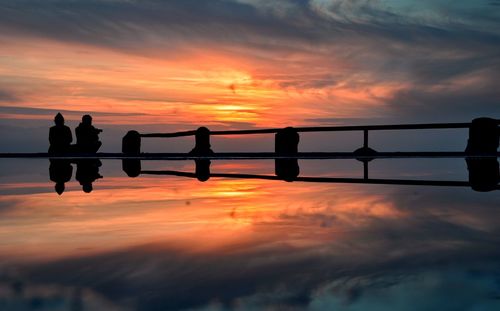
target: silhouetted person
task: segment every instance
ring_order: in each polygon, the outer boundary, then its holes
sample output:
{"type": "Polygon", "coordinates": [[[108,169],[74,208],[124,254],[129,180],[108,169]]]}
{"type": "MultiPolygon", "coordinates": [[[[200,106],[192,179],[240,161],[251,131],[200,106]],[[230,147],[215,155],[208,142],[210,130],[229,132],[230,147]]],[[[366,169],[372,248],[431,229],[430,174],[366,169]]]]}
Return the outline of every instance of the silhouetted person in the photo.
{"type": "Polygon", "coordinates": [[[60,196],[64,192],[65,188],[65,183],[71,180],[73,169],[72,165],[71,165],[70,161],[62,159],[51,159],[49,169],[49,176],[51,181],[55,182],[55,190],[60,196]]]}
{"type": "Polygon", "coordinates": [[[90,153],[96,153],[102,144],[99,140],[99,134],[103,130],[95,128],[92,124],[92,117],[89,115],[85,115],[82,117],[82,121],[79,125],[75,130],[78,150],[81,152],[90,153]]]}
{"type": "Polygon", "coordinates": [[[87,160],[79,160],[77,163],[77,169],[75,178],[79,182],[82,187],[82,190],[86,193],[90,193],[93,189],[92,183],[98,179],[103,178],[103,176],[99,174],[99,168],[102,164],[100,160],[96,159],[91,159],[87,160]]]}
{"type": "Polygon", "coordinates": [[[49,135],[49,141],[50,145],[49,149],[49,153],[60,153],[69,152],[71,143],[73,139],[71,131],[69,127],[64,125],[64,118],[60,112],[55,116],[54,121],[55,125],[50,128],[49,135]]]}

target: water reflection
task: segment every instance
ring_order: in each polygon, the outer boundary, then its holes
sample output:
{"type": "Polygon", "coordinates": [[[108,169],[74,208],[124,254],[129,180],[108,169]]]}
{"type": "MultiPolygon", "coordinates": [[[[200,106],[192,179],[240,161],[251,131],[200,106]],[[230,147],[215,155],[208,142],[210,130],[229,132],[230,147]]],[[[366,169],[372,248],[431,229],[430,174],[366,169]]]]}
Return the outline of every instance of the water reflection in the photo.
{"type": "Polygon", "coordinates": [[[467,157],[466,161],[469,174],[469,181],[423,180],[393,179],[377,179],[369,178],[369,170],[368,161],[363,161],[363,178],[313,177],[315,176],[299,177],[300,169],[297,159],[275,159],[275,177],[270,175],[243,174],[235,173],[230,174],[218,173],[210,173],[210,167],[211,161],[207,160],[195,160],[195,173],[167,170],[159,171],[141,170],[141,164],[140,160],[123,160],[123,169],[129,177],[136,177],[140,175],[162,175],[179,176],[196,178],[200,181],[207,181],[210,177],[227,178],[252,179],[275,180],[283,180],[289,182],[295,181],[306,182],[331,183],[383,184],[402,185],[437,186],[461,186],[470,187],[474,190],[480,192],[486,192],[500,189],[499,185],[500,181],[500,174],[498,160],[493,158],[479,158],[467,157]]]}
{"type": "MultiPolygon", "coordinates": [[[[70,184],[62,197],[54,198],[53,190],[27,178],[16,180],[16,185],[6,185],[8,175],[0,185],[3,191],[0,202],[0,309],[11,310],[67,310],[72,308],[115,310],[203,310],[258,309],[363,310],[384,309],[389,303],[395,310],[494,310],[499,307],[500,283],[500,243],[499,192],[480,193],[462,188],[405,187],[294,182],[280,182],[277,175],[272,180],[213,178],[204,183],[198,182],[194,169],[183,163],[155,162],[154,172],[171,168],[180,175],[167,178],[145,175],[132,179],[108,168],[120,165],[108,160],[100,169],[107,178],[98,181],[99,189],[89,196],[70,184]],[[21,195],[10,189],[15,186],[29,189],[21,195]],[[192,172],[187,179],[181,172],[192,172]]],[[[211,175],[259,171],[260,163],[235,164],[211,161],[211,175]]],[[[319,172],[327,168],[319,161],[319,172]]],[[[307,172],[306,164],[301,162],[302,172],[307,172]]],[[[272,171],[272,164],[261,171],[272,171]]],[[[335,176],[331,169],[323,174],[335,176]]],[[[146,168],[154,164],[143,163],[146,168]]]]}
{"type": "MultiPolygon", "coordinates": [[[[82,186],[82,191],[86,193],[92,192],[93,188],[93,183],[98,179],[104,178],[99,173],[99,169],[102,165],[102,162],[98,159],[87,159],[85,160],[75,160],[76,168],[75,180],[82,186]]],[[[65,184],[71,180],[73,172],[72,162],[70,160],[60,159],[50,159],[49,172],[50,180],[55,182],[55,192],[61,195],[65,189],[65,184]]]]}
{"type": "MultiPolygon", "coordinates": [[[[468,182],[429,180],[387,179],[374,179],[368,178],[369,172],[368,162],[363,161],[363,178],[334,178],[309,176],[305,177],[299,177],[300,167],[297,159],[275,159],[275,178],[270,175],[242,174],[235,173],[231,174],[210,173],[211,160],[195,160],[195,173],[168,170],[158,171],[142,170],[141,160],[130,159],[122,160],[122,170],[130,177],[137,177],[141,175],[162,175],[181,176],[195,178],[202,182],[208,181],[212,177],[227,178],[281,180],[289,182],[296,181],[305,182],[338,183],[355,183],[378,184],[442,186],[465,186],[479,192],[485,192],[499,190],[500,174],[498,160],[493,158],[481,158],[467,157],[466,161],[469,178],[468,182]]],[[[94,159],[76,161],[77,169],[75,178],[81,184],[83,192],[90,193],[93,189],[93,182],[104,177],[98,173],[102,164],[100,160],[94,159]]],[[[56,183],[55,190],[59,195],[64,192],[66,182],[70,181],[72,173],[71,161],[51,159],[49,168],[50,180],[56,183]]]]}

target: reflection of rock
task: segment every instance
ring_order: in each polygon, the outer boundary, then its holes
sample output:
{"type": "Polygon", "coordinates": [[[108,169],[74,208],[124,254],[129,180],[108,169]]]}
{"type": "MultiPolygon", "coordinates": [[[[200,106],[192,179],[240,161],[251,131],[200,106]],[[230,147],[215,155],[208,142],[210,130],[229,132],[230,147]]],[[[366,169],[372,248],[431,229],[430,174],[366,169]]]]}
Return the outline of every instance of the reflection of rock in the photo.
{"type": "Polygon", "coordinates": [[[485,192],[489,191],[496,190],[500,181],[499,162],[494,158],[466,158],[466,161],[469,174],[469,180],[472,189],[476,191],[485,192]]]}
{"type": "Polygon", "coordinates": [[[53,311],[64,310],[78,311],[85,310],[122,310],[120,307],[89,289],[76,288],[72,286],[65,287],[53,284],[35,284],[37,285],[15,281],[10,284],[8,282],[0,283],[0,310],[55,310],[53,311]],[[18,284],[22,284],[23,291],[17,291],[18,284]]]}

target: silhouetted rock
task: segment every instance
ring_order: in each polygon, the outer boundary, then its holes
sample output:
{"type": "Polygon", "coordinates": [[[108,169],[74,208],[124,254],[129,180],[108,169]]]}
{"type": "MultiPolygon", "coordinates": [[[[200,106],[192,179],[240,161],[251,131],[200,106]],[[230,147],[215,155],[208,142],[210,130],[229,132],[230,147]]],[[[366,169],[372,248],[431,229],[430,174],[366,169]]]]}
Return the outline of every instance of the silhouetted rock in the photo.
{"type": "Polygon", "coordinates": [[[48,152],[51,153],[62,153],[69,152],[70,150],[71,143],[73,140],[72,134],[70,128],[64,124],[64,118],[60,112],[55,116],[54,121],[55,125],[50,128],[49,133],[49,142],[50,144],[48,152]]]}
{"type": "Polygon", "coordinates": [[[95,153],[98,151],[102,144],[99,140],[99,134],[103,130],[95,128],[92,124],[92,119],[90,115],[85,115],[82,117],[82,121],[79,125],[75,130],[77,142],[77,147],[80,152],[91,153],[95,153]]]}

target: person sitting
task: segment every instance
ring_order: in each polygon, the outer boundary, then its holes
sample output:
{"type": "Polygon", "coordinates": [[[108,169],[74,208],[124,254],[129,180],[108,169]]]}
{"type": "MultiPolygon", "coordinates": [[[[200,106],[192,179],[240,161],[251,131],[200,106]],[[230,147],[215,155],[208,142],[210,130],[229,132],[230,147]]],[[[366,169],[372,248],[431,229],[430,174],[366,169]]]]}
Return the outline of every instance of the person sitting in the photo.
{"type": "Polygon", "coordinates": [[[73,140],[72,134],[70,128],[64,124],[64,118],[60,112],[55,116],[54,121],[55,125],[50,128],[49,135],[49,142],[50,144],[48,152],[51,153],[62,153],[69,152],[71,143],[73,140]]]}
{"type": "Polygon", "coordinates": [[[85,115],[82,117],[82,121],[79,125],[75,130],[77,142],[77,147],[80,152],[91,153],[95,153],[98,151],[102,144],[99,140],[99,134],[104,130],[95,128],[92,124],[92,117],[89,115],[85,115]]]}

